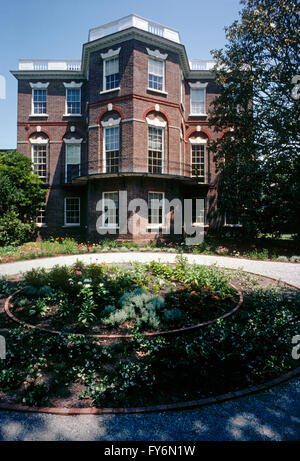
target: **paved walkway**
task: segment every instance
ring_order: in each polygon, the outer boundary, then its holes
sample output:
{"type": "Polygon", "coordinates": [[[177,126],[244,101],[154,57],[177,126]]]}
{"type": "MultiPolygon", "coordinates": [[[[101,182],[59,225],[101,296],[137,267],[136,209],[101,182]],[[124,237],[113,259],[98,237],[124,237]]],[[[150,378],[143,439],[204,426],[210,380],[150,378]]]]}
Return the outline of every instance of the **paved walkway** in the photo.
{"type": "MultiPolygon", "coordinates": [[[[300,440],[300,380],[296,378],[288,382],[257,394],[193,410],[160,413],[121,415],[63,416],[0,411],[0,440],[14,441],[19,440],[93,440],[116,441],[120,440],[181,441],[257,441],[268,440],[275,441],[300,440]]],[[[0,265],[0,276],[18,274],[37,267],[51,268],[56,264],[72,264],[78,259],[86,263],[93,262],[105,262],[110,263],[135,261],[146,262],[153,260],[164,262],[174,262],[176,255],[171,253],[125,253],[90,254],[77,256],[66,256],[33,260],[0,265]]],[[[215,264],[222,267],[241,269],[262,275],[273,277],[300,287],[300,264],[261,261],[202,255],[187,255],[189,262],[208,265],[215,264]]]]}
{"type": "MultiPolygon", "coordinates": [[[[112,253],[87,254],[79,255],[63,256],[23,261],[5,264],[0,264],[0,276],[17,274],[28,271],[33,268],[50,268],[57,264],[64,265],[70,265],[79,260],[85,263],[101,262],[112,263],[137,261],[138,262],[149,262],[153,260],[164,262],[174,262],[176,258],[176,254],[172,253],[152,252],[154,253],[130,252],[114,252],[112,253]]],[[[300,263],[290,263],[266,261],[259,261],[229,257],[185,254],[190,263],[209,265],[215,264],[221,267],[232,268],[236,269],[240,268],[247,271],[275,278],[295,285],[300,288],[300,263]]]]}

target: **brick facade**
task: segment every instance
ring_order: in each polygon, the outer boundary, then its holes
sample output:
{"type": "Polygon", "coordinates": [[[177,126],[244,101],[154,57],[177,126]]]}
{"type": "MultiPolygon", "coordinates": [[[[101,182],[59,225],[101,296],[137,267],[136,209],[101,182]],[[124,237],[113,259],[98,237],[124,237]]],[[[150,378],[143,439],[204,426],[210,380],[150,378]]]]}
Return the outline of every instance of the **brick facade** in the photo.
{"type": "MultiPolygon", "coordinates": [[[[169,200],[197,197],[206,199],[206,226],[216,227],[220,220],[217,211],[217,176],[212,156],[207,148],[205,154],[205,179],[201,182],[191,176],[191,140],[209,141],[218,135],[208,126],[207,116],[190,116],[190,84],[206,84],[206,113],[210,102],[221,92],[215,83],[212,72],[188,69],[184,46],[149,32],[140,32],[134,28],[126,30],[91,41],[83,46],[83,61],[80,70],[21,70],[13,72],[18,81],[18,150],[31,159],[33,142],[47,141],[47,178],[44,186],[47,193],[45,219],[45,224],[40,230],[42,236],[61,236],[72,235],[80,239],[96,241],[103,237],[96,231],[96,223],[99,216],[96,206],[105,191],[127,190],[128,199],[141,198],[147,201],[149,191],[163,192],[169,200]],[[105,125],[119,121],[119,152],[120,158],[119,171],[115,173],[104,173],[104,135],[105,125]],[[163,171],[159,174],[151,174],[148,169],[148,126],[149,120],[163,127],[163,171]],[[165,91],[158,91],[148,88],[148,70],[149,50],[165,57],[165,91]],[[111,50],[119,52],[119,89],[104,92],[103,85],[104,60],[101,55],[109,54],[111,50]],[[73,140],[80,140],[81,158],[80,174],[66,182],[66,145],[73,140]],[[64,83],[81,84],[81,116],[65,116],[66,104],[66,89],[64,83]],[[32,83],[47,84],[47,116],[32,116],[32,83]],[[65,221],[65,201],[67,197],[80,197],[80,226],[68,225],[65,221]]],[[[146,228],[148,223],[144,223],[144,230],[138,235],[116,233],[112,238],[120,238],[144,241],[158,238],[146,228]]]]}

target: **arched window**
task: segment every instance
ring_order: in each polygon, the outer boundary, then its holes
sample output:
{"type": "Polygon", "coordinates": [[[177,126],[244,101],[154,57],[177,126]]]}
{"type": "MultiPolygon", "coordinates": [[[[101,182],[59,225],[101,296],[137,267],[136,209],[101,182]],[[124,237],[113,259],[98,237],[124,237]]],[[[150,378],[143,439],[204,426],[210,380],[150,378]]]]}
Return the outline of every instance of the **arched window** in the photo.
{"type": "Polygon", "coordinates": [[[189,141],[191,145],[191,176],[197,178],[198,182],[205,183],[207,182],[207,136],[202,133],[198,133],[190,136],[189,141]]]}
{"type": "Polygon", "coordinates": [[[155,174],[164,174],[164,156],[165,134],[165,130],[167,123],[162,116],[156,116],[150,113],[146,118],[148,125],[148,172],[155,174]]]}
{"type": "Polygon", "coordinates": [[[40,178],[44,183],[47,183],[49,179],[48,172],[48,159],[49,139],[46,134],[41,132],[37,132],[32,134],[29,139],[31,146],[31,155],[33,166],[33,170],[40,178]]]}
{"type": "Polygon", "coordinates": [[[103,130],[103,171],[107,173],[118,173],[120,169],[120,123],[121,119],[118,115],[114,114],[108,118],[104,117],[101,123],[103,130]]]}

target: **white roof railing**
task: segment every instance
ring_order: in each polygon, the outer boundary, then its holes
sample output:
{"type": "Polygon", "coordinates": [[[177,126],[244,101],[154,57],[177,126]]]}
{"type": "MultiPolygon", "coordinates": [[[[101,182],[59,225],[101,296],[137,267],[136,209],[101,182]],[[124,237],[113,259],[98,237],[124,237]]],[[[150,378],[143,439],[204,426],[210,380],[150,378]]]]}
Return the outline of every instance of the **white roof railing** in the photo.
{"type": "Polygon", "coordinates": [[[103,37],[111,34],[131,27],[135,27],[170,40],[181,44],[179,33],[178,31],[162,25],[156,22],[146,19],[134,14],[132,14],[125,17],[98,27],[90,29],[89,34],[88,40],[91,41],[96,40],[103,37]]]}
{"type": "Polygon", "coordinates": [[[19,70],[26,70],[37,71],[50,70],[73,71],[81,71],[81,60],[62,60],[56,59],[58,60],[36,59],[19,59],[19,70]]]}

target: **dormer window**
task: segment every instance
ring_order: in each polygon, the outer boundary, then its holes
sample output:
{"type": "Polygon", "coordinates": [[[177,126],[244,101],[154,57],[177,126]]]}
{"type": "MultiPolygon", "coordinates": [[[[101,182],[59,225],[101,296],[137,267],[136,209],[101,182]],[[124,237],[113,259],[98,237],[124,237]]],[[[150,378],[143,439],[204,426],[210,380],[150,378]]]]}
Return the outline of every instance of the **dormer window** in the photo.
{"type": "Polygon", "coordinates": [[[81,89],[82,83],[78,83],[73,82],[69,83],[64,83],[64,85],[66,89],[66,97],[65,116],[81,116],[81,89]]]}
{"type": "Polygon", "coordinates": [[[47,90],[49,83],[43,83],[40,82],[36,83],[30,83],[30,85],[32,89],[32,110],[31,115],[35,115],[46,116],[47,114],[47,90]]]}
{"type": "Polygon", "coordinates": [[[190,94],[190,115],[206,115],[206,89],[207,83],[201,84],[203,83],[198,82],[196,83],[189,83],[190,87],[191,87],[190,94]]]}
{"type": "Polygon", "coordinates": [[[101,56],[103,60],[103,91],[100,93],[105,92],[114,91],[119,89],[120,78],[119,73],[119,53],[121,48],[115,50],[110,50],[106,53],[102,53],[101,56]]]}

